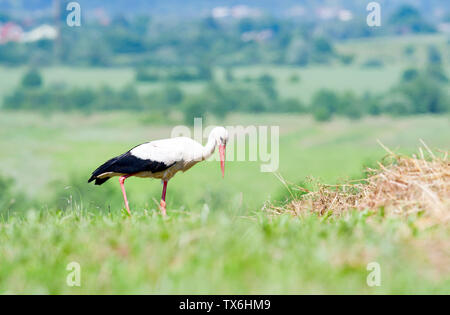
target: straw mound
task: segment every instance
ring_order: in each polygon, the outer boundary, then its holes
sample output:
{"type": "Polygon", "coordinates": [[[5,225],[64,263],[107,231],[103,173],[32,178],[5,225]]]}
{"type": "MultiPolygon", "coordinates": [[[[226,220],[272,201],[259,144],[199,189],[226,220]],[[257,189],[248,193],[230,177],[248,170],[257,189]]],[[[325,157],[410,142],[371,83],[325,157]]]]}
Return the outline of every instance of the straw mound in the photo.
{"type": "Polygon", "coordinates": [[[290,213],[296,216],[306,212],[315,212],[321,215],[339,215],[350,209],[383,211],[387,214],[406,216],[419,213],[436,223],[436,221],[446,223],[450,221],[450,163],[448,157],[448,152],[442,152],[442,157],[438,157],[422,142],[430,157],[424,157],[422,148],[419,148],[420,158],[413,155],[413,157],[401,156],[395,154],[381,144],[389,154],[382,163],[378,163],[379,168],[367,170],[368,177],[362,180],[349,182],[341,185],[327,185],[316,183],[318,188],[313,192],[300,187],[296,187],[305,193],[300,197],[281,207],[270,205],[265,209],[273,214],[290,213]]]}

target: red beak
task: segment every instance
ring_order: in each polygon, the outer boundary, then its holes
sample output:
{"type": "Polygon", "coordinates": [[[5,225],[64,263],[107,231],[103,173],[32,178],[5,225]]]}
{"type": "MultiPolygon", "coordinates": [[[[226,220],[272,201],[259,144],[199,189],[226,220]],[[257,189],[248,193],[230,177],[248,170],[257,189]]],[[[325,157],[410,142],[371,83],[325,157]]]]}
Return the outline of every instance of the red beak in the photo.
{"type": "Polygon", "coordinates": [[[222,173],[223,178],[224,177],[225,167],[225,145],[219,145],[220,164],[222,173]]]}

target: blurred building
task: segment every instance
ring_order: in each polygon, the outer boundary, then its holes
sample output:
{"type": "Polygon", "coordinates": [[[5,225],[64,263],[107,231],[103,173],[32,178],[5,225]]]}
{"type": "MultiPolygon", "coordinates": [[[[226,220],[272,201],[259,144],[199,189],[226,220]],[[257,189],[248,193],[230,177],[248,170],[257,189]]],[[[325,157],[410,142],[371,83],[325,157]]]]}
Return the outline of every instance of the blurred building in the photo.
{"type": "Polygon", "coordinates": [[[33,42],[41,40],[54,40],[58,37],[58,32],[56,28],[52,26],[45,24],[37,27],[28,32],[24,33],[22,37],[22,42],[33,42]]]}
{"type": "Polygon", "coordinates": [[[4,24],[0,24],[0,44],[4,44],[10,42],[19,42],[22,40],[23,36],[23,30],[21,26],[13,22],[8,22],[4,24]]]}
{"type": "Polygon", "coordinates": [[[238,6],[228,7],[224,6],[216,7],[211,10],[211,14],[213,18],[218,19],[232,17],[230,18],[240,19],[253,17],[257,17],[262,15],[262,12],[258,9],[254,8],[244,5],[236,5],[238,6]]]}
{"type": "Polygon", "coordinates": [[[33,42],[43,40],[54,40],[58,37],[58,32],[56,28],[50,25],[44,24],[32,29],[28,32],[25,32],[21,26],[13,22],[8,22],[4,24],[0,24],[0,44],[5,44],[9,42],[23,42],[21,43],[33,42]]]}

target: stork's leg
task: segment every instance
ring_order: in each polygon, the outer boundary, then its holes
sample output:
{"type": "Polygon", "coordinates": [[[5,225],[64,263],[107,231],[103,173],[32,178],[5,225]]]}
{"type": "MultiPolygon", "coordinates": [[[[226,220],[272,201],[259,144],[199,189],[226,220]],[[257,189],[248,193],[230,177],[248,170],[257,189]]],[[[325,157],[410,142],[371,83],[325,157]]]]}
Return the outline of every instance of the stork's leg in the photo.
{"type": "Polygon", "coordinates": [[[163,181],[163,187],[162,196],[160,204],[160,206],[163,216],[166,216],[166,204],[165,200],[166,194],[167,185],[167,181],[163,181]]]}
{"type": "Polygon", "coordinates": [[[119,183],[120,181],[121,188],[123,195],[124,201],[126,208],[127,212],[131,215],[131,214],[127,198],[125,190],[124,183],[125,179],[133,175],[124,175],[119,178],[119,183]]]}

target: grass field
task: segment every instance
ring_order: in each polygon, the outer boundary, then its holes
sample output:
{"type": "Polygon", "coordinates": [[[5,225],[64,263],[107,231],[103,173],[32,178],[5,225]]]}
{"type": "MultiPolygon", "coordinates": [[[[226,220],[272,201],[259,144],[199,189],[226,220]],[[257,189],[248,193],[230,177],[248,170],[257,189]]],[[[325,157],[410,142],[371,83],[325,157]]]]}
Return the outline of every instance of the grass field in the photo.
{"type": "Polygon", "coordinates": [[[444,251],[449,247],[441,240],[449,238],[448,230],[438,229],[417,232],[413,219],[409,222],[393,219],[384,219],[369,213],[354,213],[338,220],[325,220],[312,216],[294,219],[286,216],[270,219],[261,214],[249,217],[204,211],[191,213],[171,212],[166,220],[152,212],[137,212],[131,219],[118,213],[102,214],[81,210],[64,212],[28,212],[25,218],[12,218],[0,222],[0,253],[2,260],[0,271],[0,293],[167,293],[278,294],[287,293],[448,293],[450,289],[448,261],[444,251]],[[72,262],[80,263],[81,270],[81,287],[70,287],[65,283],[69,272],[65,267],[72,262]],[[380,264],[381,286],[367,286],[366,279],[370,272],[366,268],[371,261],[380,264]]]}
{"type": "MultiPolygon", "coordinates": [[[[27,208],[11,212],[5,208],[0,210],[0,293],[319,293],[448,293],[450,289],[450,272],[448,268],[448,227],[440,226],[424,230],[419,228],[414,219],[385,218],[370,212],[351,212],[343,218],[321,218],[311,215],[299,218],[284,216],[272,218],[261,210],[266,201],[282,201],[290,197],[282,183],[271,173],[260,173],[259,162],[227,162],[225,179],[221,178],[218,162],[206,162],[171,180],[168,187],[168,218],[164,219],[158,214],[156,204],[161,192],[161,184],[156,180],[128,179],[127,186],[133,217],[125,216],[117,181],[113,180],[99,187],[85,183],[93,169],[109,157],[122,153],[134,145],[152,139],[170,137],[171,126],[149,126],[145,120],[131,113],[115,113],[87,116],[72,114],[41,115],[3,112],[0,118],[0,131],[2,174],[15,178],[15,188],[26,192],[27,197],[38,202],[27,208]],[[81,265],[81,287],[70,287],[66,285],[67,264],[74,261],[81,265]],[[381,265],[382,283],[380,287],[369,287],[366,282],[367,266],[372,261],[381,265]]],[[[308,176],[318,177],[324,182],[331,183],[347,178],[361,178],[363,165],[372,165],[386,153],[376,143],[377,138],[390,148],[406,153],[414,152],[421,137],[433,148],[448,148],[449,118],[425,116],[399,119],[381,117],[358,121],[338,120],[323,124],[317,123],[307,116],[277,115],[230,115],[223,125],[280,125],[280,174],[288,181],[298,183],[305,181],[308,176]]],[[[228,156],[232,156],[235,145],[230,142],[228,156]]]]}

